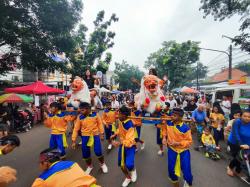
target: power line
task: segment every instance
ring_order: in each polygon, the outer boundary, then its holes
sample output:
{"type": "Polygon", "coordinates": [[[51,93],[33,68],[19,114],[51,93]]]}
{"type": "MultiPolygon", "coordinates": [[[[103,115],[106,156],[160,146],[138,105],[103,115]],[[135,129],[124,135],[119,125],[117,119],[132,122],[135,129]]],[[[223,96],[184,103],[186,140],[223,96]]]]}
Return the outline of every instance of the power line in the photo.
{"type": "MultiPolygon", "coordinates": [[[[222,68],[227,66],[227,64],[223,65],[224,64],[220,64],[220,65],[213,67],[209,69],[209,73],[211,73],[217,71],[218,70],[219,72],[222,68]]],[[[233,62],[232,65],[235,66],[241,63],[243,61],[236,61],[238,62],[233,62]]],[[[247,62],[249,60],[250,62],[250,58],[249,59],[245,59],[247,62]]]]}
{"type": "Polygon", "coordinates": [[[228,61],[225,61],[221,62],[207,68],[209,69],[221,66],[227,65],[228,63],[228,61]]]}
{"type": "Polygon", "coordinates": [[[226,57],[219,59],[215,61],[214,61],[208,65],[214,65],[218,63],[219,62],[224,61],[228,61],[228,58],[224,58],[226,57]]]}
{"type": "Polygon", "coordinates": [[[222,53],[221,53],[215,57],[207,63],[207,65],[214,61],[214,60],[218,58],[222,55],[224,54],[222,53]]]}
{"type": "MultiPolygon", "coordinates": [[[[220,64],[223,60],[223,63],[226,62],[228,63],[228,58],[224,58],[226,57],[222,58],[212,62],[212,63],[206,65],[210,65],[217,64],[219,62],[220,64]]],[[[245,56],[249,56],[245,54],[246,55],[236,56],[236,58],[233,54],[233,60],[244,57],[245,56]]],[[[238,52],[237,54],[239,54],[238,52]]],[[[235,55],[236,55],[236,54],[235,53],[235,55]]]]}
{"type": "MultiPolygon", "coordinates": [[[[223,53],[222,53],[218,55],[211,60],[206,64],[206,66],[210,65],[215,64],[218,62],[224,61],[227,60],[228,62],[228,58],[226,57],[225,57],[218,59],[219,57],[223,55],[223,53]]],[[[233,54],[233,58],[235,59],[245,56],[243,55],[239,57],[239,55],[238,57],[234,57],[236,56],[239,54],[245,53],[243,54],[248,55],[246,52],[242,51],[239,51],[233,54]]]]}
{"type": "MultiPolygon", "coordinates": [[[[226,66],[228,62],[228,60],[222,62],[219,60],[213,62],[216,63],[220,61],[220,63],[216,65],[216,64],[210,67],[208,67],[209,70],[216,69],[220,67],[226,66]]],[[[238,57],[233,57],[233,60],[239,59],[250,55],[246,54],[243,54],[245,55],[236,56],[238,57]]],[[[238,54],[242,54],[242,51],[238,52],[234,55],[238,54]]],[[[232,63],[235,64],[240,62],[238,62],[234,63],[236,62],[232,63]]],[[[243,60],[248,60],[246,59],[245,59],[243,60]]]]}
{"type": "MultiPolygon", "coordinates": [[[[237,61],[239,62],[234,62],[233,65],[237,64],[237,65],[243,62],[241,61],[237,61]]],[[[250,57],[249,59],[245,59],[246,61],[250,61],[250,57]]]]}
{"type": "Polygon", "coordinates": [[[235,58],[234,56],[233,59],[234,60],[247,56],[250,57],[250,55],[248,55],[244,54],[244,55],[239,56],[235,58]]]}

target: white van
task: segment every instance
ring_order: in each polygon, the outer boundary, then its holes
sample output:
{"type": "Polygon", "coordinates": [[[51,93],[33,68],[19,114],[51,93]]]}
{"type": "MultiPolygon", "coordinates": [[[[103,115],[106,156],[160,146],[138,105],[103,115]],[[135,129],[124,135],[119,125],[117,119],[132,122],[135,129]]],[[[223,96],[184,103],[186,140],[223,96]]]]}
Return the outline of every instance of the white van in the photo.
{"type": "Polygon", "coordinates": [[[212,91],[212,103],[213,103],[218,100],[222,100],[223,95],[224,96],[227,96],[233,104],[234,103],[238,103],[240,104],[242,108],[248,108],[248,105],[250,105],[250,85],[232,85],[234,86],[230,86],[214,89],[216,90],[212,91]]]}

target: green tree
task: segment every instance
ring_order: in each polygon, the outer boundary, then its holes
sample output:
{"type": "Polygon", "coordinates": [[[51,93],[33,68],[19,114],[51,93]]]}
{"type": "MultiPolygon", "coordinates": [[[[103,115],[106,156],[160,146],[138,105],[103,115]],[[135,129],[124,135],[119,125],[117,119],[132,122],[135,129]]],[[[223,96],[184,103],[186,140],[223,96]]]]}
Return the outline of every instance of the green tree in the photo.
{"type": "Polygon", "coordinates": [[[199,60],[199,54],[198,42],[190,41],[185,42],[181,43],[177,43],[176,41],[169,41],[167,42],[163,42],[162,46],[159,50],[155,52],[150,55],[145,63],[145,68],[149,68],[149,67],[153,66],[156,68],[158,75],[160,78],[167,74],[170,81],[171,81],[170,88],[179,87],[183,85],[188,81],[193,80],[189,78],[191,73],[192,75],[192,65],[199,60]]]}
{"type": "MultiPolygon", "coordinates": [[[[195,80],[197,79],[197,64],[195,64],[187,68],[187,73],[188,81],[195,80]]],[[[199,79],[201,79],[205,78],[208,72],[208,67],[203,65],[200,61],[198,64],[198,75],[199,79]]]]}
{"type": "Polygon", "coordinates": [[[213,16],[215,20],[217,20],[221,21],[234,15],[240,15],[241,17],[240,21],[242,22],[240,28],[238,29],[242,32],[239,36],[235,36],[233,41],[236,45],[240,45],[243,50],[250,52],[250,33],[249,35],[250,27],[250,13],[249,15],[250,1],[248,0],[201,0],[202,5],[200,8],[204,13],[204,17],[208,17],[206,16],[211,15],[213,16]]]}
{"type": "Polygon", "coordinates": [[[139,68],[138,66],[131,65],[126,62],[127,61],[122,61],[122,63],[115,63],[115,72],[114,70],[115,75],[114,79],[116,83],[119,83],[119,89],[122,90],[126,90],[131,89],[134,91],[139,89],[139,85],[136,84],[131,81],[131,78],[133,78],[137,80],[141,80],[141,79],[144,74],[139,68]]]}
{"type": "Polygon", "coordinates": [[[115,32],[109,31],[109,28],[113,22],[117,22],[119,20],[114,13],[107,21],[104,20],[105,12],[101,10],[97,15],[96,19],[94,22],[95,27],[93,32],[90,35],[89,41],[86,38],[86,34],[87,28],[83,25],[81,25],[75,35],[76,46],[77,46],[75,53],[70,54],[70,58],[72,66],[71,73],[74,75],[84,76],[83,75],[87,68],[91,68],[95,71],[101,71],[104,73],[107,71],[109,66],[112,59],[112,55],[110,52],[106,52],[109,48],[112,48],[114,44],[113,40],[115,36],[115,32]],[[102,58],[106,51],[104,59],[102,58]],[[96,68],[93,66],[96,65],[96,68]]]}
{"type": "Polygon", "coordinates": [[[2,52],[5,58],[1,57],[0,74],[4,74],[14,65],[18,67],[23,67],[32,71],[55,70],[55,69],[64,71],[67,67],[65,63],[58,63],[51,60],[46,55],[49,51],[53,51],[69,53],[71,51],[76,47],[72,35],[76,25],[81,19],[81,14],[83,5],[81,0],[70,0],[72,1],[65,0],[42,0],[44,1],[36,0],[0,0],[0,48],[8,52],[2,52]],[[19,56],[21,60],[20,61],[14,60],[10,60],[8,56],[13,58],[19,56]]]}
{"type": "Polygon", "coordinates": [[[243,62],[239,64],[234,67],[242,71],[248,73],[246,74],[250,75],[250,62],[243,62]]]}

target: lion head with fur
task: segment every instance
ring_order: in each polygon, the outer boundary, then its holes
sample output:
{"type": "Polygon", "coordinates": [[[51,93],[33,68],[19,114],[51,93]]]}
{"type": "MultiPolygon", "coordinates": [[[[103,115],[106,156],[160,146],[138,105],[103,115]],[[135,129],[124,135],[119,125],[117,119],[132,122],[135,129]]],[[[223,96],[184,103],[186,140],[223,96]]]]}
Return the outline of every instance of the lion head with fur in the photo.
{"type": "Polygon", "coordinates": [[[148,75],[144,77],[144,82],[143,84],[149,93],[154,95],[157,91],[159,85],[158,80],[158,78],[156,76],[152,75],[148,75]]]}
{"type": "Polygon", "coordinates": [[[72,83],[71,85],[73,93],[74,92],[76,92],[81,90],[85,87],[84,86],[82,79],[80,77],[76,77],[72,83]]]}
{"type": "Polygon", "coordinates": [[[159,111],[164,107],[165,103],[165,98],[160,88],[160,80],[157,76],[151,75],[145,75],[142,79],[141,83],[141,87],[140,92],[136,97],[136,100],[135,98],[138,107],[143,107],[143,109],[150,113],[152,113],[156,111],[159,111]]]}
{"type": "Polygon", "coordinates": [[[90,92],[86,83],[86,82],[79,77],[77,75],[71,85],[72,93],[70,99],[68,101],[68,107],[72,107],[73,106],[76,110],[79,106],[80,102],[85,102],[90,103],[90,92]]]}

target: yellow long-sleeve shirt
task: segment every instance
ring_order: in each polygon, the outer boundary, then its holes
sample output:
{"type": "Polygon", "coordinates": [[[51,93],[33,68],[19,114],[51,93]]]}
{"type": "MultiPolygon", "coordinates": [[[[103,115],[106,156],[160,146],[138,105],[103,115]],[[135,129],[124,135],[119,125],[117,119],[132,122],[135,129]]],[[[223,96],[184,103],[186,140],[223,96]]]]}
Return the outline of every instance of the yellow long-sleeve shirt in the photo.
{"type": "Polygon", "coordinates": [[[102,134],[104,133],[104,129],[102,123],[102,121],[99,115],[95,112],[94,112],[87,116],[87,117],[83,115],[79,115],[76,120],[75,123],[72,136],[72,141],[75,141],[78,135],[78,131],[81,130],[81,135],[84,136],[93,136],[97,135],[102,134]]]}
{"type": "Polygon", "coordinates": [[[32,185],[32,187],[93,187],[101,187],[96,185],[96,179],[93,177],[89,175],[85,174],[78,164],[70,161],[59,161],[52,165],[48,170],[43,173],[36,179],[32,185]]]}
{"type": "Polygon", "coordinates": [[[205,145],[206,144],[211,145],[215,145],[215,141],[212,135],[211,134],[207,135],[204,133],[203,132],[201,139],[203,144],[205,145]]]}
{"type": "Polygon", "coordinates": [[[119,121],[119,124],[117,132],[115,134],[119,136],[120,138],[121,143],[126,147],[131,147],[136,144],[135,139],[135,131],[134,126],[131,120],[127,119],[129,120],[122,121],[124,122],[119,121]]]}
{"type": "Polygon", "coordinates": [[[212,121],[212,127],[217,128],[220,126],[218,125],[222,125],[225,119],[223,115],[219,113],[212,113],[210,114],[210,118],[212,121]]]}
{"type": "Polygon", "coordinates": [[[117,118],[117,111],[113,110],[111,110],[105,109],[102,115],[102,120],[104,125],[110,125],[114,123],[115,123],[115,122],[117,118]]]}
{"type": "Polygon", "coordinates": [[[49,128],[51,128],[51,134],[64,134],[66,132],[67,128],[67,122],[72,121],[76,118],[75,116],[71,115],[67,115],[66,112],[61,112],[59,111],[58,113],[54,115],[55,114],[49,114],[47,118],[44,121],[44,125],[49,128]]]}
{"type": "Polygon", "coordinates": [[[174,124],[172,121],[168,121],[166,125],[162,125],[162,135],[166,137],[167,137],[167,142],[170,148],[179,153],[188,149],[189,149],[192,143],[192,140],[191,131],[188,125],[187,125],[183,123],[178,124],[174,124]],[[172,146],[171,144],[172,142],[176,142],[180,143],[180,145],[172,146]]]}

